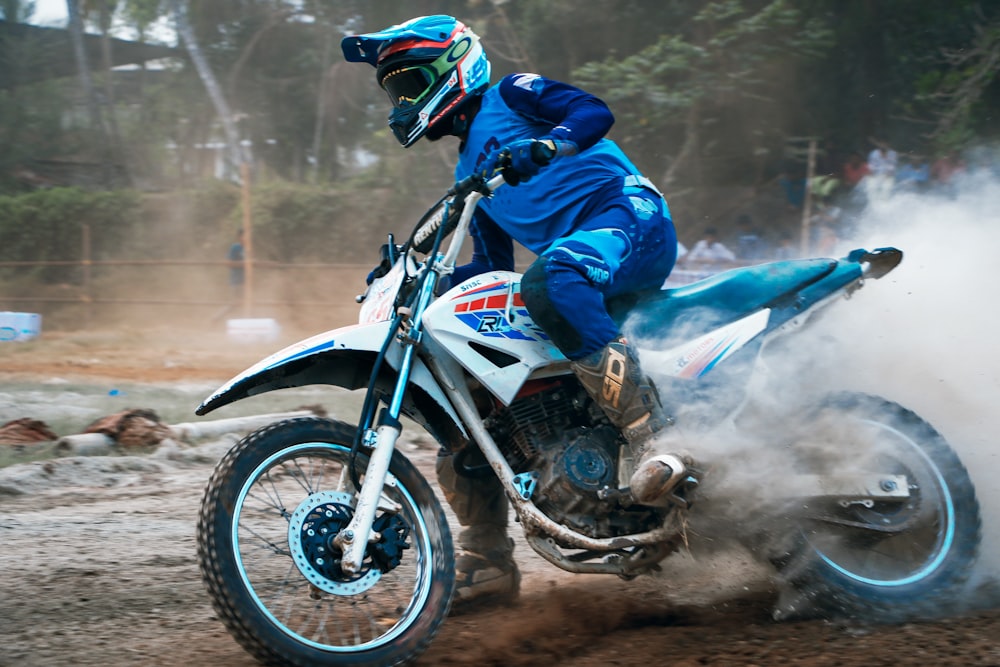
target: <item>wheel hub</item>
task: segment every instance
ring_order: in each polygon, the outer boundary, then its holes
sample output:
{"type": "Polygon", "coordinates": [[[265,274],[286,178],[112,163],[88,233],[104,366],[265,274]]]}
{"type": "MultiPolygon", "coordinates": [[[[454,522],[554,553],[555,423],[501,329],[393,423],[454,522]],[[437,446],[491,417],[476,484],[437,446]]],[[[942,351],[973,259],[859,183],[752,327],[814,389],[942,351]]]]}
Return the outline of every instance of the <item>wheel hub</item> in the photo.
{"type": "Polygon", "coordinates": [[[288,545],[294,563],[304,577],[315,587],[325,592],[336,595],[354,595],[369,589],[380,579],[382,571],[367,558],[361,570],[357,575],[350,575],[341,568],[342,551],[333,544],[335,536],[348,525],[353,517],[354,509],[351,504],[352,496],[344,492],[320,491],[305,498],[290,516],[288,530],[288,545]]]}

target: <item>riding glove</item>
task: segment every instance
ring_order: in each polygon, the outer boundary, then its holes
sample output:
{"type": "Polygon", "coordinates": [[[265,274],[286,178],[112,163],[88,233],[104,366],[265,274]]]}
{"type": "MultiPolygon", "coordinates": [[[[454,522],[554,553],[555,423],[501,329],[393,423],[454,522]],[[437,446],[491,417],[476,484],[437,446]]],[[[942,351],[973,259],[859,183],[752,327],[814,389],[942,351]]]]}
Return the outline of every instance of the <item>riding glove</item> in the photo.
{"type": "Polygon", "coordinates": [[[487,179],[497,173],[502,173],[506,182],[512,186],[529,180],[558,155],[571,155],[577,153],[577,147],[573,142],[548,139],[528,139],[515,141],[492,155],[486,163],[483,174],[487,179]]]}

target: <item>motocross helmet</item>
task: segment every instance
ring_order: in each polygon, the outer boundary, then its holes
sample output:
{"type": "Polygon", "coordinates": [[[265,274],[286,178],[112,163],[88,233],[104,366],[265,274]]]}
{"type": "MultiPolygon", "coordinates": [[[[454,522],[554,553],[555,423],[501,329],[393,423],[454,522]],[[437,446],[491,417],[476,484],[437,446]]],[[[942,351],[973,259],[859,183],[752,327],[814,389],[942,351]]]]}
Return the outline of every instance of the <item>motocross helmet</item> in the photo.
{"type": "Polygon", "coordinates": [[[390,128],[397,139],[406,148],[425,135],[435,140],[451,131],[454,114],[467,102],[485,92],[489,85],[491,67],[477,35],[461,22],[450,16],[436,15],[417,18],[378,32],[344,37],[341,45],[346,60],[350,62],[367,62],[375,67],[378,84],[388,93],[393,106],[388,118],[390,128]]]}

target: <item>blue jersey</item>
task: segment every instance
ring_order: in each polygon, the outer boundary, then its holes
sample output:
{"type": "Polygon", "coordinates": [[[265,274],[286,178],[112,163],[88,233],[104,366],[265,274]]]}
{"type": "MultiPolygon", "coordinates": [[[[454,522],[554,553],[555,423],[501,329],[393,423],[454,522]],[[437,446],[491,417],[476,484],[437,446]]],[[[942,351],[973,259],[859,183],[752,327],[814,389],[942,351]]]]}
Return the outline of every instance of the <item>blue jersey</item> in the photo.
{"type": "MultiPolygon", "coordinates": [[[[459,180],[479,170],[489,155],[518,139],[547,138],[573,141],[580,149],[578,155],[558,157],[529,181],[519,185],[499,188],[493,197],[480,203],[477,213],[485,214],[490,220],[477,219],[480,227],[490,227],[491,221],[509,236],[537,254],[541,254],[556,240],[568,235],[608,196],[620,194],[626,177],[639,175],[639,171],[614,142],[603,137],[614,121],[605,104],[588,93],[563,83],[532,74],[513,74],[487,90],[460,152],[454,178],[459,180]]],[[[474,237],[496,233],[482,228],[474,237]]]]}

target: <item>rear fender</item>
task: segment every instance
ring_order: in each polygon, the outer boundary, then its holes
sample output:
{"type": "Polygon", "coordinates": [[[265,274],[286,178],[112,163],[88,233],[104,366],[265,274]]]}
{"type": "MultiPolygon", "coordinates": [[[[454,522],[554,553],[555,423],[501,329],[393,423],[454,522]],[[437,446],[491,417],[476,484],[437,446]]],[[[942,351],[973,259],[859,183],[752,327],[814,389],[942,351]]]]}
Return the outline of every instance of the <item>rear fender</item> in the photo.
{"type": "MultiPolygon", "coordinates": [[[[325,384],[356,390],[367,386],[380,348],[389,332],[390,321],[371,324],[349,326],[322,333],[291,345],[259,362],[228,381],[198,406],[195,412],[200,416],[239,400],[276,390],[318,384],[325,384]]],[[[415,356],[403,412],[425,426],[440,439],[451,441],[456,432],[440,423],[442,419],[452,423],[464,438],[465,432],[456,413],[436,380],[422,361],[415,356]]],[[[402,355],[399,347],[393,344],[386,355],[387,368],[380,374],[378,384],[391,392],[396,375],[393,371],[398,370],[402,355]]]]}

